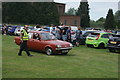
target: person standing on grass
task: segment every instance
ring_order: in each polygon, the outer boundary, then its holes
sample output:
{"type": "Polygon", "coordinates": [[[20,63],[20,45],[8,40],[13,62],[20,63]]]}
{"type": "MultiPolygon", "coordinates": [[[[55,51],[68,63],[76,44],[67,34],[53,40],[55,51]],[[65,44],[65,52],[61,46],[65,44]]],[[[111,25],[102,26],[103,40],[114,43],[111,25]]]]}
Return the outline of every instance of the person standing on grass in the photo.
{"type": "Polygon", "coordinates": [[[70,26],[66,32],[67,36],[67,41],[71,43],[71,28],[70,26]]]}
{"type": "Polygon", "coordinates": [[[60,34],[60,29],[56,24],[55,26],[55,36],[59,41],[61,37],[60,34]]]}
{"type": "Polygon", "coordinates": [[[5,24],[2,26],[2,34],[5,35],[6,35],[7,31],[7,28],[5,24]]]}
{"type": "Polygon", "coordinates": [[[28,31],[27,32],[28,28],[28,25],[25,25],[23,30],[21,30],[20,37],[21,41],[20,48],[18,55],[18,56],[22,56],[22,51],[25,50],[28,56],[34,56],[30,54],[27,47],[27,41],[29,40],[28,31]]]}
{"type": "Polygon", "coordinates": [[[62,40],[65,41],[66,41],[67,36],[66,35],[67,27],[66,29],[64,24],[62,27],[62,34],[61,34],[62,36],[62,40]]]}
{"type": "Polygon", "coordinates": [[[79,46],[80,42],[80,37],[82,33],[81,28],[79,26],[78,29],[76,32],[76,37],[75,35],[76,39],[76,46],[79,46]]]}

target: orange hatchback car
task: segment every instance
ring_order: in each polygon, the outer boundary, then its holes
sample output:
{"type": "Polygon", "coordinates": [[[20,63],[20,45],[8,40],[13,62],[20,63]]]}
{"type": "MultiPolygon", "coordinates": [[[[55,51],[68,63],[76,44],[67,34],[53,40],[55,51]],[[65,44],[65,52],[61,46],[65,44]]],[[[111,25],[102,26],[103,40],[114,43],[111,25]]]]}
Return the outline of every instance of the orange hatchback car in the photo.
{"type": "MultiPolygon", "coordinates": [[[[29,33],[29,39],[27,43],[28,49],[31,50],[39,51],[46,52],[47,55],[56,54],[65,54],[66,55],[69,51],[70,50],[74,47],[73,46],[71,43],[65,41],[57,40],[57,38],[52,34],[48,32],[40,31],[32,31],[30,32],[29,33]]],[[[21,37],[17,36],[14,38],[14,42],[18,45],[20,45],[20,38],[21,37]]]]}

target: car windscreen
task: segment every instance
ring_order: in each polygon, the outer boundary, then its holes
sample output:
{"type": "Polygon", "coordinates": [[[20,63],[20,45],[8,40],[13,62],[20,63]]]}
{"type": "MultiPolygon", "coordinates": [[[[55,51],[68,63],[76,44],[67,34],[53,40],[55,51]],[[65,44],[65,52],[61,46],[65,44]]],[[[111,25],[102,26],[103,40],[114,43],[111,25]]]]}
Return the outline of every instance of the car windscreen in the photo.
{"type": "Polygon", "coordinates": [[[99,34],[100,36],[100,33],[92,33],[87,36],[89,37],[98,37],[99,34]]]}
{"type": "Polygon", "coordinates": [[[49,33],[40,33],[41,39],[44,40],[57,40],[57,39],[53,34],[49,33]]]}

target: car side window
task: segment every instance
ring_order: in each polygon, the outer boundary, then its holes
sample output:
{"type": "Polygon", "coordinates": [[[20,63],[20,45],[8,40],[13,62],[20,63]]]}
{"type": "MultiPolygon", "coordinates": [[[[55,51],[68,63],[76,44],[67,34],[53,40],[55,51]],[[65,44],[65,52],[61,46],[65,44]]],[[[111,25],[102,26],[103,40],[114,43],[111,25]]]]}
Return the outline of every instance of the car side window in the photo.
{"type": "Polygon", "coordinates": [[[40,37],[38,33],[33,33],[33,39],[40,40],[40,37]]]}
{"type": "Polygon", "coordinates": [[[100,37],[103,38],[109,38],[108,34],[104,34],[100,37]]]}
{"type": "Polygon", "coordinates": [[[113,37],[113,34],[110,34],[108,35],[110,39],[111,38],[113,37]]]}

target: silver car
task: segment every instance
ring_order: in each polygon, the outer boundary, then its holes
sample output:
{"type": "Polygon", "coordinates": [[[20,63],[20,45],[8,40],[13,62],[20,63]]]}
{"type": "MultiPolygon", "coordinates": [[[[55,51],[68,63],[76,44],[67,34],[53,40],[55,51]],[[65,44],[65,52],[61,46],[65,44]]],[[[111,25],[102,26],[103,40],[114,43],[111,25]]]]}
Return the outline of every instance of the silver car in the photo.
{"type": "Polygon", "coordinates": [[[17,27],[15,30],[14,34],[16,35],[20,35],[20,31],[25,27],[17,27]]]}

